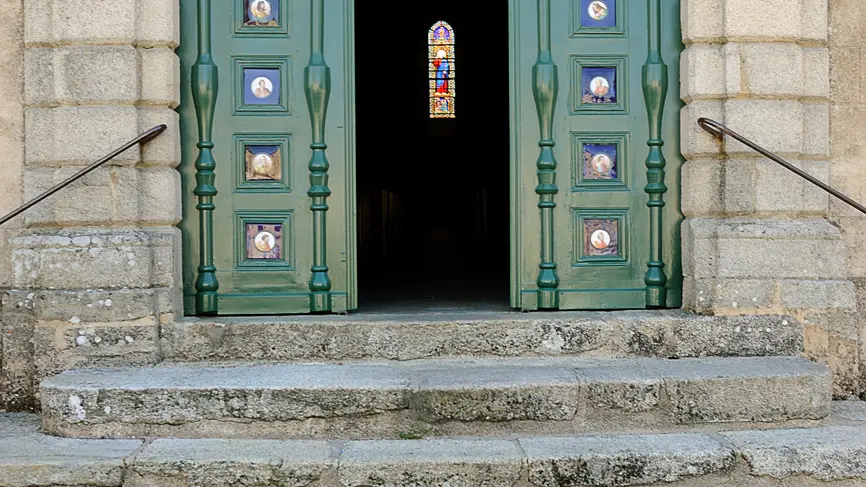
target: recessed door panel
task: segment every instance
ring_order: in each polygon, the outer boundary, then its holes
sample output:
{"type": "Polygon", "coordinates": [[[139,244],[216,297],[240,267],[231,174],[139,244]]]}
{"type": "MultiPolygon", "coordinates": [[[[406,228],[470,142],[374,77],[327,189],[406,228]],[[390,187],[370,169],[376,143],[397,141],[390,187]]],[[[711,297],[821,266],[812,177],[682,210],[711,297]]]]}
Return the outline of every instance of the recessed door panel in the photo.
{"type": "Polygon", "coordinates": [[[201,200],[187,197],[184,214],[187,312],[230,314],[268,314],[342,311],[354,307],[349,295],[354,242],[350,207],[354,182],[348,178],[351,161],[351,68],[351,2],[312,0],[191,0],[182,2],[183,40],[180,51],[185,77],[181,112],[184,136],[184,191],[195,193],[197,186],[195,160],[199,152],[202,103],[195,109],[193,65],[201,61],[201,5],[211,2],[210,17],[211,58],[218,70],[218,84],[210,83],[206,89],[214,94],[212,137],[216,194],[213,198],[211,231],[202,231],[201,200]],[[218,291],[216,309],[200,310],[194,305],[203,252],[211,254],[218,291]],[[201,244],[211,238],[212,246],[201,244]]]}
{"type": "Polygon", "coordinates": [[[517,42],[512,48],[514,66],[512,111],[516,118],[514,159],[515,243],[517,262],[513,272],[512,305],[526,309],[610,309],[679,306],[682,298],[677,229],[681,220],[678,195],[680,158],[677,141],[679,103],[678,96],[679,17],[677,2],[610,0],[514,0],[519,13],[514,22],[517,42]],[[646,94],[643,71],[651,56],[648,38],[653,21],[663,28],[658,53],[664,61],[668,78],[659,133],[652,135],[646,94]],[[663,140],[662,153],[666,161],[664,205],[654,217],[648,200],[649,139],[663,140]],[[666,280],[661,304],[653,301],[646,274],[651,267],[657,267],[659,254],[666,280]],[[652,252],[659,235],[664,242],[660,254],[652,252]]]}

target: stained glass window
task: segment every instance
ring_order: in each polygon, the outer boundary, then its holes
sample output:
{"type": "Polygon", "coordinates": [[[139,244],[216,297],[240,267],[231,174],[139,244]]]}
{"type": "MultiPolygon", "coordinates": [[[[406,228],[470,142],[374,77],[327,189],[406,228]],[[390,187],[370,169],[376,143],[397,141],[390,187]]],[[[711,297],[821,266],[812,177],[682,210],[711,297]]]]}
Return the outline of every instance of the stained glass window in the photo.
{"type": "Polygon", "coordinates": [[[454,43],[455,39],[454,32],[450,25],[442,20],[433,25],[428,34],[429,90],[430,118],[455,118],[455,86],[454,81],[455,66],[454,43]]]}

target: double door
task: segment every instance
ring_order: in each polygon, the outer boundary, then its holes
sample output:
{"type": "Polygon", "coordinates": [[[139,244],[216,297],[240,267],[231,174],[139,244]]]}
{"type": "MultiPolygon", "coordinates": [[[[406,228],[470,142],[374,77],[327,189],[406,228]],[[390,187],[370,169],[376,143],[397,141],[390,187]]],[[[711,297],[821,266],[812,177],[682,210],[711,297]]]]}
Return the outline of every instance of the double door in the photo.
{"type": "MultiPolygon", "coordinates": [[[[385,76],[384,51],[364,57],[362,70],[356,68],[353,0],[182,0],[181,72],[183,77],[180,113],[183,146],[184,234],[184,285],[187,314],[283,314],[347,311],[358,307],[355,172],[355,121],[361,106],[369,108],[373,93],[356,103],[355,76],[385,76]]],[[[675,307],[680,305],[682,281],[679,259],[679,214],[678,89],[679,25],[678,2],[663,0],[509,0],[509,26],[490,30],[490,49],[509,49],[510,160],[500,162],[511,167],[511,307],[526,309],[593,309],[675,307]]],[[[466,183],[455,175],[455,188],[466,183]]],[[[488,82],[504,83],[498,75],[488,82]]]]}

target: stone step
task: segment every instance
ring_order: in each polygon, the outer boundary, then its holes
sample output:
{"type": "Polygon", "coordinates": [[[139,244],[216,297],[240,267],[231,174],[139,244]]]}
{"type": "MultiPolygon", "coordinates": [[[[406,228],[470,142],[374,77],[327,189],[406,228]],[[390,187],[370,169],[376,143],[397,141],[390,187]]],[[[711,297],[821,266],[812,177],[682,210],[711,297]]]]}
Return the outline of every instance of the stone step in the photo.
{"type": "Polygon", "coordinates": [[[615,431],[726,423],[775,423],[826,418],[831,400],[831,373],[825,366],[795,357],[681,359],[602,359],[568,357],[512,358],[443,359],[389,362],[258,364],[168,364],[146,368],[82,369],[63,373],[40,384],[45,431],[62,436],[119,438],[132,437],[333,438],[402,438],[422,436],[529,434],[556,434],[589,431],[615,431]]]}
{"type": "MultiPolygon", "coordinates": [[[[855,421],[835,422],[815,428],[728,431],[710,434],[699,432],[663,434],[577,435],[553,437],[465,438],[343,441],[234,439],[158,439],[154,441],[65,439],[40,435],[35,430],[36,420],[26,419],[27,432],[13,426],[23,420],[0,417],[0,487],[30,487],[60,485],[119,487],[206,486],[387,487],[546,487],[674,485],[678,487],[854,487],[866,483],[866,423],[855,421]]],[[[865,415],[862,403],[857,403],[861,421],[865,415]]]]}
{"type": "Polygon", "coordinates": [[[237,318],[188,318],[161,326],[161,349],[168,361],[276,361],[385,359],[402,360],[455,356],[532,356],[575,355],[621,357],[639,356],[669,358],[716,356],[797,356],[803,351],[803,326],[793,318],[782,316],[701,316],[679,310],[666,311],[560,312],[553,314],[502,312],[428,312],[408,314],[362,313],[349,316],[320,316],[237,318]]]}

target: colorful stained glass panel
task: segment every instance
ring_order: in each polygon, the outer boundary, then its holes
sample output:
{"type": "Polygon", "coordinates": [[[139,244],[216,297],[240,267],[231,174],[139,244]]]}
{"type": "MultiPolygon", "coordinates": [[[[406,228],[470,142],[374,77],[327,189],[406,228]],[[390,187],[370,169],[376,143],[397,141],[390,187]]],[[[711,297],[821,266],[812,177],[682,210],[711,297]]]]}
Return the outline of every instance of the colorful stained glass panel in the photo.
{"type": "Polygon", "coordinates": [[[617,155],[617,145],[613,144],[583,144],[584,165],[583,172],[583,178],[589,180],[609,180],[618,178],[617,155]]]}
{"type": "Polygon", "coordinates": [[[245,146],[245,181],[270,180],[281,180],[282,175],[281,151],[279,146],[245,146]]]}
{"type": "Polygon", "coordinates": [[[279,10],[279,0],[243,0],[246,5],[244,16],[244,25],[251,26],[278,26],[279,10]]]}
{"type": "Polygon", "coordinates": [[[269,69],[243,68],[244,96],[244,105],[280,105],[280,100],[281,82],[279,69],[269,69]]]}
{"type": "Polygon", "coordinates": [[[605,27],[616,27],[616,4],[617,0],[581,0],[581,26],[590,28],[605,27]]]}
{"type": "Polygon", "coordinates": [[[246,256],[248,259],[263,260],[275,260],[283,258],[283,242],[284,240],[282,224],[264,224],[246,223],[246,256]]]}
{"type": "Polygon", "coordinates": [[[582,67],[581,72],[583,95],[583,103],[588,104],[617,104],[617,69],[614,67],[582,67]]]}
{"type": "Polygon", "coordinates": [[[619,254],[619,236],[618,219],[587,219],[583,220],[584,226],[583,230],[584,240],[584,255],[590,257],[615,256],[619,254]]]}
{"type": "Polygon", "coordinates": [[[454,100],[456,93],[454,85],[455,72],[454,31],[448,23],[440,21],[433,25],[428,33],[428,56],[430,112],[431,118],[454,118],[456,114],[454,100]]]}

